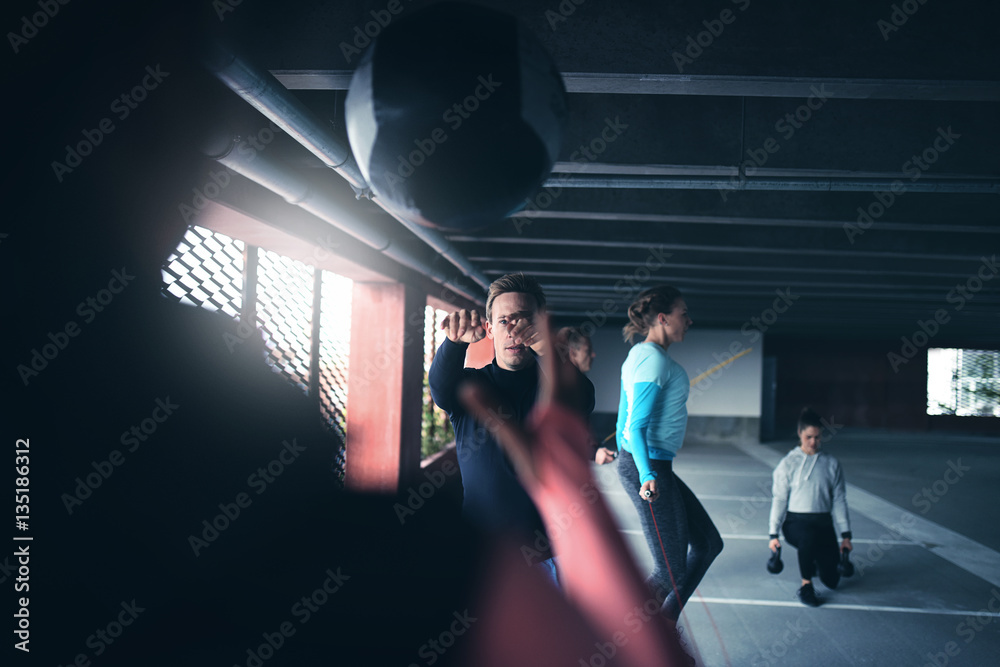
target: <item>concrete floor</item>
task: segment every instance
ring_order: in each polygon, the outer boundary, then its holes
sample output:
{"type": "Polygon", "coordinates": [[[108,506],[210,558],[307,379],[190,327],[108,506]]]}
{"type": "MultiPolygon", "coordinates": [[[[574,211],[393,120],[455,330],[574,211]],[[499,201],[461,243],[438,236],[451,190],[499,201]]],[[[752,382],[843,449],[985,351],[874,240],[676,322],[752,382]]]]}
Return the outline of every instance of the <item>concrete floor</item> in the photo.
{"type": "MultiPolygon", "coordinates": [[[[823,445],[841,460],[848,480],[848,501],[854,538],[856,573],[831,592],[815,579],[824,606],[815,609],[802,606],[794,596],[800,584],[794,548],[784,546],[785,571],[775,576],[766,571],[771,469],[795,443],[791,440],[770,443],[724,444],[686,443],[675,462],[675,471],[699,497],[724,537],[725,547],[685,609],[681,625],[698,650],[699,664],[760,667],[767,665],[817,666],[878,665],[991,667],[1000,663],[1000,498],[995,482],[1000,479],[1000,440],[992,438],[844,430],[823,445]]],[[[653,565],[634,508],[620,486],[614,464],[595,468],[596,476],[638,562],[647,572],[653,565]]]]}

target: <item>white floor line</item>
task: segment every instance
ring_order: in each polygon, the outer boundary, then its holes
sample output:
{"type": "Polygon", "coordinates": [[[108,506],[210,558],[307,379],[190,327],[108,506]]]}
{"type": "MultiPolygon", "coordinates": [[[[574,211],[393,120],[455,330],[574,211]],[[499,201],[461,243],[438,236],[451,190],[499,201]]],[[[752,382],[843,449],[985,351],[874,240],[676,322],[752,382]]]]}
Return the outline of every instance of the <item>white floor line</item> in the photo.
{"type": "MultiPolygon", "coordinates": [[[[890,545],[913,546],[924,546],[908,540],[869,539],[863,538],[857,539],[852,539],[852,544],[873,544],[890,545]]],[[[769,535],[728,534],[721,534],[722,540],[737,540],[768,541],[769,535]]]]}
{"type": "MultiPolygon", "coordinates": [[[[901,546],[924,546],[908,540],[904,540],[868,539],[861,538],[852,540],[852,544],[875,544],[901,546]]],[[[740,540],[764,542],[768,541],[768,535],[728,534],[721,534],[722,540],[740,540]]],[[[643,535],[642,530],[630,529],[620,529],[619,532],[627,534],[638,535],[643,535]]]]}
{"type": "MultiPolygon", "coordinates": [[[[835,609],[855,611],[926,614],[931,615],[974,616],[982,617],[984,612],[972,610],[920,608],[885,606],[842,604],[824,602],[819,609],[835,609]]],[[[797,601],[781,601],[709,597],[693,598],[685,608],[691,607],[695,608],[698,601],[715,604],[742,605],[780,607],[803,608],[803,604],[797,601]]],[[[991,618],[1000,618],[1000,613],[985,612],[991,618]]]]}
{"type": "MultiPolygon", "coordinates": [[[[904,537],[923,546],[931,552],[995,586],[1000,586],[1000,553],[962,535],[926,519],[851,484],[847,484],[847,491],[849,511],[858,513],[886,527],[890,532],[885,536],[904,537]]],[[[736,443],[736,448],[773,469],[784,455],[757,443],[736,443]]]]}
{"type": "Polygon", "coordinates": [[[770,472],[731,471],[721,470],[714,470],[710,468],[693,468],[681,465],[678,465],[676,469],[677,474],[681,476],[688,475],[697,475],[701,474],[715,476],[760,477],[770,479],[772,476],[770,472]]]}

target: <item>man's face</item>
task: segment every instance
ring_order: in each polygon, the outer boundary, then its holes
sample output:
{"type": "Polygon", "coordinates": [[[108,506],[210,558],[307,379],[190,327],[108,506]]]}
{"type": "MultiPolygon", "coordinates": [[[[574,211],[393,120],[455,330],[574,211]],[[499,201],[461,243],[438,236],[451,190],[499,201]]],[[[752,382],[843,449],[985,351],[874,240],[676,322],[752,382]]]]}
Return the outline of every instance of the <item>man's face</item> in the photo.
{"type": "Polygon", "coordinates": [[[589,339],[585,339],[583,343],[577,346],[570,346],[569,355],[571,361],[580,371],[585,373],[590,371],[593,360],[595,356],[591,343],[589,339]]]}
{"type": "Polygon", "coordinates": [[[530,349],[522,342],[516,345],[515,338],[530,335],[533,331],[534,319],[538,309],[533,296],[523,293],[511,292],[498,295],[493,302],[491,312],[491,320],[486,323],[487,336],[493,340],[497,365],[506,370],[521,370],[536,362],[530,349]],[[512,335],[514,328],[521,329],[518,334],[512,335]],[[528,329],[522,329],[526,323],[528,329]]]}

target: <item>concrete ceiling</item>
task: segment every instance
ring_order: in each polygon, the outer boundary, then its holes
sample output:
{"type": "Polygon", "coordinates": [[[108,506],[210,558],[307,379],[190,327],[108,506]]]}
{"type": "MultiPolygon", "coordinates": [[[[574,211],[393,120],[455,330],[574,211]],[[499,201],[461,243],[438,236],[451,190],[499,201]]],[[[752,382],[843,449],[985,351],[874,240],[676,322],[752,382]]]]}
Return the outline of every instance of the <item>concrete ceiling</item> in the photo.
{"type": "MultiPolygon", "coordinates": [[[[524,213],[477,231],[444,234],[489,280],[516,269],[538,276],[547,290],[551,309],[566,321],[619,320],[637,289],[662,282],[681,288],[697,326],[740,329],[778,304],[789,306],[768,325],[769,334],[899,339],[942,310],[948,316],[938,341],[964,345],[996,345],[1000,328],[1000,277],[994,259],[1000,249],[1000,7],[996,3],[907,0],[903,2],[776,3],[759,0],[660,2],[535,1],[481,2],[516,15],[550,52],[567,82],[571,114],[560,158],[547,184],[524,213]],[[613,142],[595,141],[609,122],[620,128],[613,142]],[[581,158],[580,146],[592,146],[592,156],[581,158]]],[[[380,11],[406,16],[427,4],[418,0],[268,3],[220,0],[212,5],[220,21],[216,28],[291,91],[346,141],[342,101],[357,57],[347,48],[380,11]]],[[[346,182],[289,139],[283,158],[323,187],[413,246],[416,239],[370,201],[354,202],[346,182]]],[[[229,122],[253,128],[255,111],[241,101],[229,122]]]]}
{"type": "MultiPolygon", "coordinates": [[[[1000,104],[998,10],[994,4],[910,3],[894,16],[893,3],[859,3],[667,2],[507,2],[485,3],[515,14],[545,44],[564,76],[570,95],[571,116],[561,156],[549,181],[524,214],[479,231],[446,235],[489,279],[519,269],[541,278],[554,311],[568,321],[620,317],[637,288],[667,281],[685,292],[694,319],[703,326],[740,328],[775,304],[792,304],[769,326],[772,333],[892,337],[909,334],[941,308],[950,315],[944,331],[957,339],[995,339],[1000,327],[1000,279],[985,282],[973,296],[977,274],[994,275],[988,259],[1000,248],[1000,104]],[[621,130],[612,143],[597,141],[609,118],[621,130]],[[960,294],[952,290],[969,282],[969,298],[959,313],[960,294]]],[[[355,53],[347,47],[387,3],[304,3],[298,11],[260,9],[269,19],[259,24],[248,5],[242,28],[258,62],[343,132],[339,113],[355,53]]],[[[398,4],[402,16],[419,8],[415,2],[398,4]]]]}

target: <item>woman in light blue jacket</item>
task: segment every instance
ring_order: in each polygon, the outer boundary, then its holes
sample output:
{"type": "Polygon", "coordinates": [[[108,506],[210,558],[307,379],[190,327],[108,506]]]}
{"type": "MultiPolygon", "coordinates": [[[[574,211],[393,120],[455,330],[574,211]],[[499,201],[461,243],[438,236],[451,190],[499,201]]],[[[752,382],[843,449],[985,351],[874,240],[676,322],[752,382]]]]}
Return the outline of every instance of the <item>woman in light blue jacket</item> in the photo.
{"type": "Polygon", "coordinates": [[[656,566],[646,583],[663,601],[660,612],[676,622],[683,607],[723,547],[721,536],[705,510],[691,491],[672,471],[672,460],[682,445],[687,421],[686,405],[690,384],[687,374],[666,352],[671,344],[682,342],[688,328],[693,324],[681,293],[673,287],[661,286],[643,291],[629,307],[629,324],[622,329],[625,340],[631,343],[638,335],[644,339],[632,347],[622,367],[622,384],[616,432],[619,449],[618,474],[628,495],[636,506],[656,566]]]}

